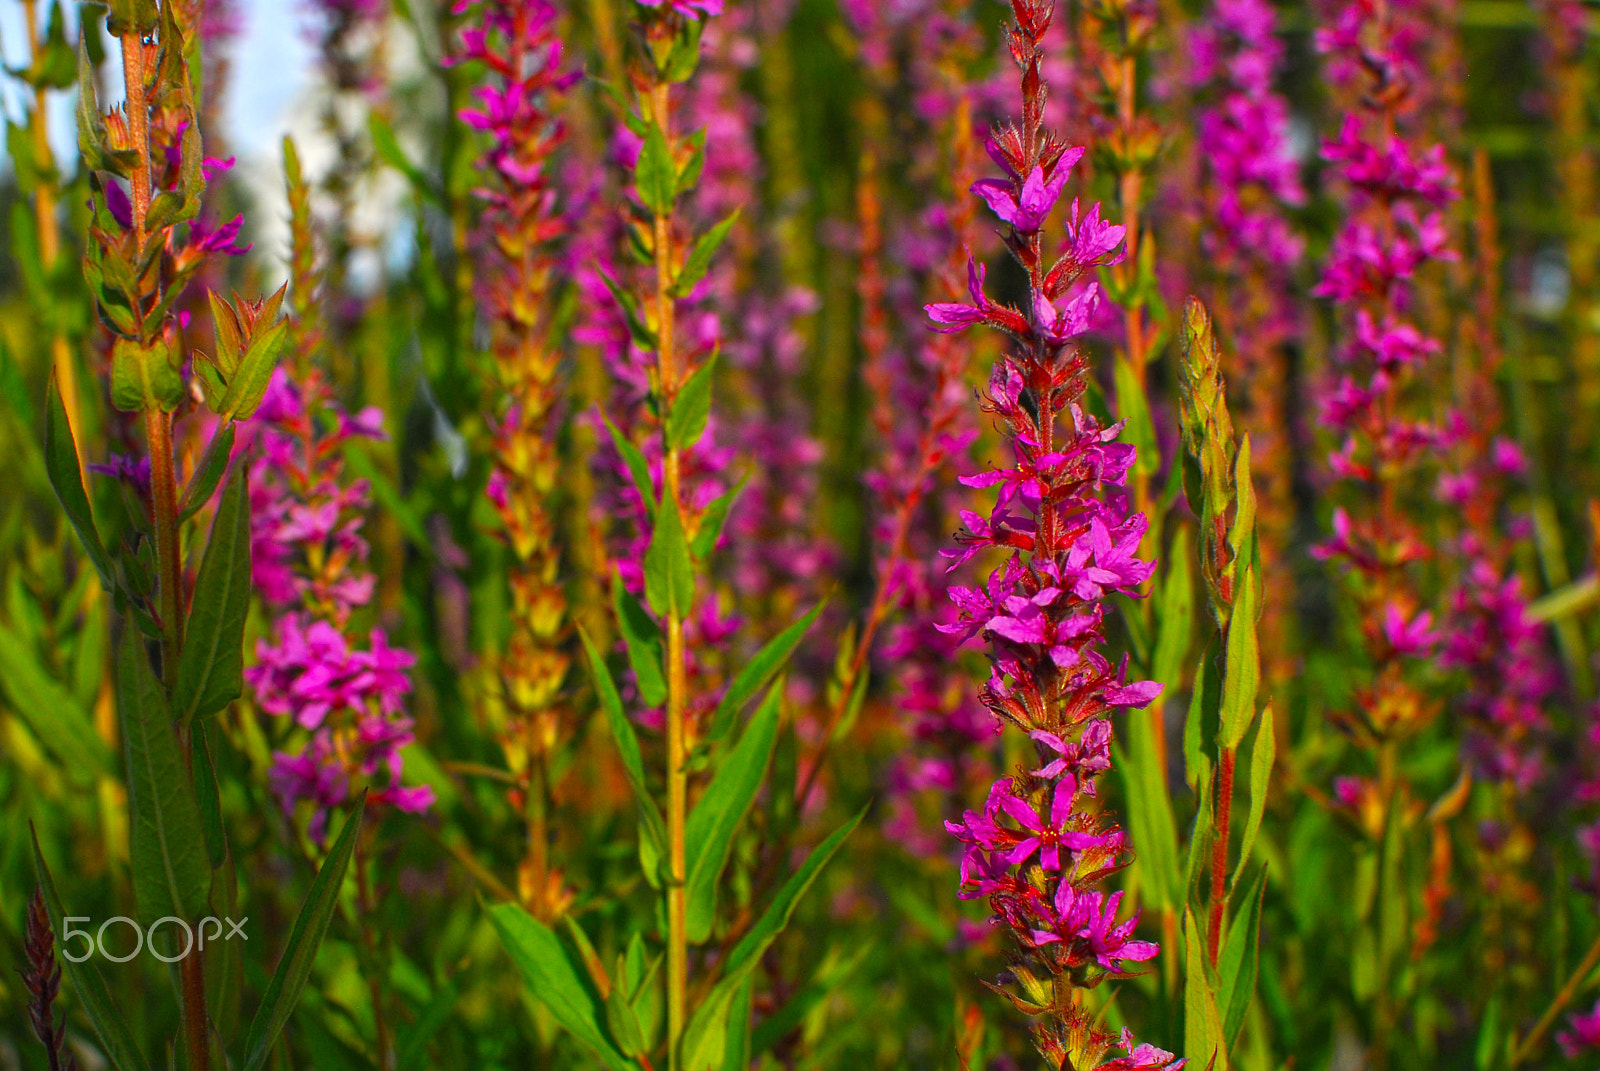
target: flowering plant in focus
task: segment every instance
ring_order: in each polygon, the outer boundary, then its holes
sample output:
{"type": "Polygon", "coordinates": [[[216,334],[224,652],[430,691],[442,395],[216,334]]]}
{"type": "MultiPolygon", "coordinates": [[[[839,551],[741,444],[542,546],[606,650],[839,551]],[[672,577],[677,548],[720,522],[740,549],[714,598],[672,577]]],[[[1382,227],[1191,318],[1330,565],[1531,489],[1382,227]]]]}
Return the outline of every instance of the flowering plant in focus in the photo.
{"type": "Polygon", "coordinates": [[[1077,344],[1099,299],[1097,282],[1079,283],[1095,267],[1114,262],[1124,228],[1100,220],[1098,203],[1083,214],[1074,200],[1065,222],[1066,252],[1050,264],[1041,232],[1084,149],[1067,147],[1041,128],[1047,90],[1038,71],[1053,3],[1013,0],[1007,44],[1022,74],[1023,122],[996,128],[984,146],[1004,174],[972,187],[1005,224],[1005,248],[1028,275],[1028,305],[1022,310],[987,298],[983,265],[969,267],[970,303],[935,303],[926,308],[933,323],[948,331],[980,323],[1004,332],[1012,342],[992,376],[983,407],[1001,421],[1013,452],[1012,467],[965,478],[970,486],[999,488],[991,516],[967,513],[956,565],[991,547],[1009,554],[982,587],[951,588],[961,618],[946,630],[963,637],[979,635],[989,644],[992,673],[980,696],[993,715],[1029,734],[1039,763],[994,783],[983,809],[946,826],[967,847],[960,871],[964,897],[985,896],[1016,942],[1010,968],[1017,989],[1004,991],[1018,1008],[1034,1018],[1033,1043],[1051,1067],[1132,1069],[1182,1066],[1171,1053],[1096,1029],[1074,991],[1127,975],[1159,952],[1156,944],[1133,938],[1138,915],[1118,921],[1122,893],[1107,894],[1097,887],[1131,861],[1126,835],[1109,817],[1090,808],[1099,776],[1110,767],[1111,711],[1148,704],[1161,690],[1155,682],[1132,682],[1104,656],[1103,600],[1109,592],[1136,595],[1155,567],[1135,556],[1148,521],[1130,510],[1121,486],[1134,460],[1134,448],[1115,442],[1119,426],[1104,427],[1082,408],[1089,358],[1077,344]],[[1127,1055],[1101,1062],[1115,1041],[1127,1055]]]}

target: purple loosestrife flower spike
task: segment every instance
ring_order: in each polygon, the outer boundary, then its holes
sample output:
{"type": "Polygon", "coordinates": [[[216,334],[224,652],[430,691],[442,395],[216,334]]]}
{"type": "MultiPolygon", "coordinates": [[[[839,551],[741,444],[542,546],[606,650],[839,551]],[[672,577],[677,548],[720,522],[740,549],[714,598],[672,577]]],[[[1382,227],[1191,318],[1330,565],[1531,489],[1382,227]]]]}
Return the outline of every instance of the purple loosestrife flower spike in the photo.
{"type": "Polygon", "coordinates": [[[485,180],[477,195],[486,203],[473,238],[487,269],[478,273],[480,299],[490,319],[494,374],[491,387],[494,466],[487,492],[502,522],[501,536],[510,551],[511,633],[497,667],[514,727],[501,741],[526,797],[530,840],[519,873],[520,895],[539,918],[559,917],[567,902],[560,875],[549,866],[548,766],[561,734],[558,698],[571,661],[563,648],[567,617],[552,491],[560,484],[557,409],[561,394],[561,347],[549,336],[555,263],[549,244],[566,231],[548,165],[565,132],[551,112],[577,73],[564,70],[555,8],[549,3],[501,0],[462,1],[453,10],[475,16],[463,29],[457,58],[483,62],[491,80],[476,92],[484,107],[461,110],[461,122],[488,133],[487,146],[478,163],[485,180]]]}
{"type": "Polygon", "coordinates": [[[274,618],[267,637],[257,643],[256,664],[245,669],[245,681],[263,712],[284,717],[310,735],[299,751],[276,751],[268,780],[287,812],[303,799],[313,804],[309,833],[320,842],[330,810],[353,795],[353,781],[372,782],[368,803],[386,803],[411,814],[427,810],[433,799],[432,788],[402,786],[400,750],[412,740],[412,721],[404,712],[415,655],[390,646],[382,628],[371,628],[364,640],[349,629],[351,615],[371,600],[375,579],[366,566],[368,546],[360,531],[369,505],[367,483],[343,479],[341,449],[351,437],[381,437],[381,416],[373,409],[351,417],[331,402],[322,373],[313,369],[300,384],[279,368],[243,438],[251,456],[252,556],[256,588],[274,618]]]}
{"type": "MultiPolygon", "coordinates": [[[[984,809],[946,827],[967,848],[962,863],[962,897],[985,896],[1017,944],[1009,965],[1018,988],[1000,990],[1033,1019],[1033,1044],[1051,1067],[1176,1068],[1184,1062],[1163,1051],[1119,1039],[1128,1056],[1102,1061],[1118,1038],[1098,1030],[1071,991],[1121,977],[1158,954],[1156,945],[1132,938],[1137,916],[1117,922],[1122,893],[1107,895],[1096,887],[1131,861],[1125,835],[1108,815],[1083,805],[1110,764],[1109,716],[1116,707],[1143,707],[1161,691],[1155,682],[1128,682],[1104,654],[1102,599],[1112,592],[1135,596],[1154,568],[1133,554],[1148,522],[1131,511],[1122,485],[1134,455],[1082,408],[1090,362],[1078,343],[1099,288],[1089,274],[1113,260],[1122,231],[1099,223],[1098,205],[1081,221],[1073,211],[1067,253],[1054,265],[1046,264],[1039,227],[1082,149],[1070,149],[1042,128],[1047,89],[1040,75],[1041,43],[1054,11],[1049,0],[1013,0],[1007,43],[1022,74],[1022,121],[996,128],[988,146],[1007,174],[975,187],[1007,225],[1001,239],[1029,278],[1027,312],[989,302],[974,271],[973,320],[1004,332],[1011,342],[993,373],[983,408],[999,420],[1012,451],[1012,466],[969,479],[969,485],[1000,487],[992,516],[974,518],[963,543],[1008,547],[1010,554],[982,589],[952,587],[960,618],[950,631],[986,640],[993,672],[979,696],[994,716],[1032,735],[1040,767],[995,781],[984,809]]],[[[929,317],[940,324],[939,306],[928,306],[929,317]]]]}
{"type": "Polygon", "coordinates": [[[1378,667],[1374,683],[1358,690],[1357,728],[1372,743],[1418,732],[1435,710],[1406,678],[1405,662],[1433,658],[1438,642],[1406,567],[1428,553],[1406,506],[1431,456],[1452,443],[1448,426],[1407,417],[1404,392],[1442,349],[1412,318],[1417,275],[1431,264],[1454,259],[1442,210],[1458,193],[1438,148],[1422,149],[1405,140],[1411,86],[1416,79],[1414,48],[1397,11],[1371,0],[1348,0],[1315,35],[1333,81],[1353,80],[1361,70],[1370,82],[1323,152],[1344,191],[1347,213],[1314,292],[1332,301],[1344,330],[1333,356],[1340,371],[1324,386],[1319,416],[1343,441],[1328,461],[1334,477],[1349,487],[1333,517],[1334,537],[1317,548],[1318,557],[1337,561],[1363,578],[1356,586],[1368,649],[1378,667]]]}

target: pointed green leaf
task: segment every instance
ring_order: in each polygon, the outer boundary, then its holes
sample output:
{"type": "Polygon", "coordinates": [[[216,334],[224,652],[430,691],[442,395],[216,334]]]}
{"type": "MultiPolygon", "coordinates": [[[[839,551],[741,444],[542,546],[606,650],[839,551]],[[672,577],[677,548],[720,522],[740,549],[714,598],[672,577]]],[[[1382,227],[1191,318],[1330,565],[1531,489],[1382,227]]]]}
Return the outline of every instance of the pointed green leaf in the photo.
{"type": "Polygon", "coordinates": [[[741,669],[725,692],[711,718],[707,738],[711,742],[720,741],[732,729],[737,715],[747,701],[768,684],[787,662],[826,604],[822,602],[770,641],[741,669]]]}
{"type": "Polygon", "coordinates": [[[50,754],[58,761],[69,780],[82,785],[90,784],[98,776],[114,771],[112,752],[95,728],[89,713],[36,659],[29,644],[4,624],[0,622],[0,690],[10,702],[11,707],[50,754]]]}
{"type": "Polygon", "coordinates": [[[1132,470],[1135,475],[1150,476],[1160,469],[1160,454],[1144,388],[1127,357],[1118,356],[1114,368],[1114,383],[1116,391],[1117,411],[1125,421],[1124,440],[1136,448],[1137,456],[1132,470]]]}
{"type": "Polygon", "coordinates": [[[1218,712],[1222,688],[1221,676],[1215,656],[1215,641],[1206,647],[1197,669],[1184,729],[1183,743],[1186,781],[1192,789],[1206,776],[1210,766],[1210,756],[1215,750],[1218,712]]]}
{"type": "Polygon", "coordinates": [[[1251,753],[1249,786],[1250,790],[1250,803],[1246,826],[1241,843],[1239,861],[1232,881],[1237,884],[1248,861],[1263,819],[1269,791],[1276,746],[1273,707],[1270,701],[1264,709],[1259,720],[1256,738],[1251,753]]]}
{"type": "Polygon", "coordinates": [[[1158,623],[1157,638],[1151,666],[1153,678],[1163,684],[1165,695],[1173,694],[1181,685],[1182,668],[1188,658],[1194,618],[1194,588],[1192,576],[1192,548],[1188,524],[1178,524],[1163,564],[1164,577],[1158,589],[1155,617],[1158,623]]]}
{"type": "Polygon", "coordinates": [[[1219,956],[1217,1002],[1222,1024],[1222,1041],[1230,1048],[1236,1039],[1254,995],[1259,957],[1259,931],[1267,868],[1263,867],[1242,901],[1242,910],[1237,913],[1230,926],[1219,956]]]}
{"type": "Polygon", "coordinates": [[[175,716],[184,724],[222,710],[242,693],[243,643],[252,587],[250,513],[248,498],[248,470],[241,466],[230,478],[222,496],[198,572],[172,699],[175,716]]]}
{"type": "Polygon", "coordinates": [[[151,668],[137,629],[125,629],[117,669],[117,698],[127,769],[131,872],[141,918],[147,923],[169,914],[192,922],[202,916],[210,875],[197,800],[179,748],[167,700],[151,668]]]}
{"type": "Polygon", "coordinates": [[[259,405],[272,376],[280,352],[287,338],[289,324],[287,320],[280,320],[257,336],[249,345],[243,356],[238,370],[228,385],[226,393],[220,400],[207,399],[214,411],[226,421],[247,420],[259,405]]]}
{"type": "Polygon", "coordinates": [[[507,903],[490,906],[488,915],[505,948],[522,975],[529,991],[573,1037],[595,1054],[607,1068],[617,1071],[630,1071],[637,1066],[621,1053],[601,1025],[602,1006],[598,993],[589,985],[556,934],[517,904],[507,903]]]}
{"type": "Polygon", "coordinates": [[[722,761],[710,784],[688,817],[685,830],[685,878],[687,889],[687,925],[689,942],[697,944],[709,939],[715,916],[717,886],[728,857],[734,835],[753,802],[765,778],[777,737],[780,709],[781,683],[774,686],[749,722],[736,745],[722,761]]]}
{"type": "Polygon", "coordinates": [[[192,763],[197,801],[209,864],[213,870],[223,865],[228,855],[228,848],[222,814],[213,757],[204,723],[194,725],[192,741],[192,763]]]}
{"type": "Polygon", "coordinates": [[[665,431],[667,444],[671,448],[686,449],[698,442],[706,426],[712,403],[712,394],[717,354],[713,352],[680,388],[667,417],[665,431]]]}
{"type": "Polygon", "coordinates": [[[695,582],[692,564],[677,504],[670,496],[665,496],[656,514],[654,531],[643,561],[647,602],[658,617],[687,616],[693,606],[695,582]]]}
{"type": "Polygon", "coordinates": [[[1211,776],[1206,776],[1197,787],[1197,811],[1190,839],[1185,868],[1186,903],[1193,904],[1199,901],[1201,891],[1208,877],[1212,851],[1213,825],[1214,821],[1211,776]]]}
{"type": "Polygon", "coordinates": [[[1257,501],[1251,473],[1251,446],[1249,434],[1245,434],[1240,441],[1235,461],[1234,479],[1236,498],[1235,519],[1229,533],[1229,544],[1237,563],[1250,560],[1249,548],[1255,537],[1255,522],[1257,501]]]}
{"type": "Polygon", "coordinates": [[[649,518],[653,524],[657,510],[656,496],[648,464],[641,451],[619,431],[609,418],[601,414],[612,439],[614,445],[629,471],[637,491],[644,503],[649,518]]]}
{"type": "Polygon", "coordinates": [[[672,292],[678,298],[686,297],[707,273],[715,254],[737,221],[741,210],[736,208],[733,212],[700,236],[691,249],[677,275],[672,292]]]}
{"type": "Polygon", "coordinates": [[[732,506],[750,479],[748,472],[736,485],[707,505],[701,515],[698,529],[690,542],[691,553],[696,561],[704,561],[714,550],[732,506]]]}
{"type": "Polygon", "coordinates": [[[587,634],[580,627],[579,632],[588,660],[598,699],[617,746],[626,776],[635,794],[640,816],[640,862],[645,875],[652,886],[659,887],[660,862],[664,858],[666,841],[665,826],[657,804],[650,792],[645,777],[641,750],[634,730],[624,711],[621,699],[604,659],[587,634]]]}
{"type": "Polygon", "coordinates": [[[235,439],[235,424],[229,423],[220,426],[211,439],[196,469],[184,489],[180,507],[179,520],[180,524],[187,521],[204,507],[210,500],[228,467],[235,439]]]}
{"type": "Polygon", "coordinates": [[[1185,1054],[1192,1065],[1212,1071],[1227,1071],[1228,1055],[1222,1039],[1222,1024],[1218,1009],[1215,991],[1195,915],[1190,909],[1184,916],[1185,950],[1185,1054]]]}
{"type": "Polygon", "coordinates": [[[108,593],[114,590],[114,569],[100,538],[83,484],[78,452],[70,425],[52,375],[47,396],[45,461],[50,482],[67,517],[101,579],[102,585],[108,593]]]}
{"type": "Polygon", "coordinates": [[[366,797],[364,790],[354,809],[346,819],[338,837],[319,870],[294,922],[289,939],[246,1034],[244,1071],[257,1071],[265,1065],[279,1034],[291,1015],[314,965],[317,952],[338,902],[340,891],[362,822],[366,797]]]}
{"type": "Polygon", "coordinates": [[[652,121],[648,126],[636,165],[635,182],[641,204],[658,217],[670,214],[677,192],[677,169],[663,131],[657,122],[652,121]]]}
{"type": "Polygon", "coordinates": [[[737,996],[767,949],[786,926],[799,900],[867,813],[865,807],[818,846],[779,891],[760,919],[738,943],[727,958],[721,978],[691,1017],[683,1038],[682,1065],[685,1071],[719,1071],[723,1067],[729,1028],[729,1015],[737,996]]]}
{"type": "Polygon", "coordinates": [[[1220,706],[1220,729],[1217,740],[1223,748],[1234,749],[1241,742],[1256,714],[1256,702],[1260,679],[1259,648],[1257,634],[1256,589],[1254,568],[1246,563],[1237,573],[1233,609],[1227,630],[1226,659],[1220,706]]]}
{"type": "Polygon", "coordinates": [[[614,612],[625,643],[630,665],[634,672],[643,703],[648,707],[658,707],[667,700],[667,684],[663,667],[663,639],[659,627],[633,595],[627,591],[620,576],[614,573],[612,581],[612,596],[614,612]]]}
{"type": "MultiPolygon", "coordinates": [[[[115,1071],[150,1071],[150,1066],[139,1048],[132,1031],[117,1005],[92,953],[84,956],[85,949],[78,945],[70,948],[74,956],[83,956],[81,962],[74,962],[63,953],[63,967],[74,994],[94,1028],[105,1056],[115,1071]]],[[[69,951],[64,926],[65,910],[39,846],[36,832],[30,823],[36,877],[42,889],[51,924],[62,953],[69,951]]]]}

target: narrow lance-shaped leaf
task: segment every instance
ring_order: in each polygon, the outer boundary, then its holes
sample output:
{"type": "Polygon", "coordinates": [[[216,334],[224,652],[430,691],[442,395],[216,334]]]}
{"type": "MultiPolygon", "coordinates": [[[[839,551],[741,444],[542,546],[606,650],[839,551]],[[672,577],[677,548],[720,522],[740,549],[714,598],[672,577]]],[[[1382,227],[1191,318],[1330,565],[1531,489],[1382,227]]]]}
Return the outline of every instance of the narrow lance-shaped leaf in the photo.
{"type": "Polygon", "coordinates": [[[681,386],[667,415],[665,430],[667,445],[672,448],[685,449],[695,444],[703,434],[710,413],[717,355],[714,351],[681,386]]]}
{"type": "Polygon", "coordinates": [[[605,1067],[614,1071],[630,1071],[637,1066],[620,1052],[602,1026],[602,1004],[598,993],[590,986],[555,933],[517,904],[505,903],[488,908],[490,920],[532,994],[570,1034],[598,1057],[605,1067]]]}
{"type": "Polygon", "coordinates": [[[243,642],[252,584],[247,470],[241,467],[229,480],[223,494],[199,568],[173,695],[174,713],[183,724],[222,710],[243,692],[243,642]]]}
{"type": "Polygon", "coordinates": [[[4,624],[0,624],[0,693],[5,695],[14,711],[61,766],[68,779],[87,786],[98,775],[111,773],[114,768],[112,752],[95,728],[90,715],[71,693],[52,677],[34,656],[31,646],[4,624]]]}
{"type": "Polygon", "coordinates": [[[1237,883],[1249,858],[1263,819],[1269,790],[1276,745],[1273,709],[1270,701],[1260,716],[1256,739],[1251,753],[1249,786],[1250,802],[1246,826],[1241,843],[1239,860],[1233,881],[1237,883]]]}
{"type": "MultiPolygon", "coordinates": [[[[94,1028],[105,1056],[115,1071],[150,1071],[150,1065],[140,1050],[134,1036],[92,954],[86,954],[77,962],[63,954],[63,969],[79,1002],[94,1028]]],[[[35,873],[43,893],[52,928],[64,953],[70,950],[77,956],[83,948],[69,949],[65,937],[64,921],[65,910],[39,846],[37,835],[30,822],[35,873]]]]}
{"type": "Polygon", "coordinates": [[[708,504],[701,514],[698,527],[690,543],[690,550],[695,560],[702,561],[708,557],[715,548],[730,510],[750,479],[748,472],[735,486],[708,504]]]}
{"type": "Polygon", "coordinates": [[[665,826],[657,804],[650,792],[645,777],[641,750],[634,730],[624,711],[621,699],[604,659],[587,634],[580,628],[579,632],[588,660],[598,699],[617,746],[626,776],[634,792],[639,809],[641,833],[639,850],[641,865],[646,878],[652,886],[659,887],[660,862],[664,856],[666,841],[665,826]]]}
{"type": "Polygon", "coordinates": [[[718,770],[687,819],[685,832],[688,940],[695,944],[708,939],[715,916],[717,889],[737,828],[750,808],[764,780],[776,742],[780,710],[781,683],[772,688],[732,750],[723,759],[718,770]]]}
{"type": "Polygon", "coordinates": [[[670,496],[664,496],[656,515],[654,531],[644,559],[645,584],[647,600],[652,610],[660,617],[687,615],[693,605],[695,583],[693,569],[677,504],[670,496]]]}
{"type": "Polygon", "coordinates": [[[666,701],[668,689],[663,667],[662,638],[659,627],[623,584],[620,575],[613,575],[612,582],[613,607],[625,644],[630,665],[634,672],[641,699],[647,707],[657,707],[666,701]]]}
{"type": "Polygon", "coordinates": [[[202,916],[210,874],[197,801],[178,744],[167,700],[151,668],[137,629],[125,630],[117,667],[117,699],[127,767],[131,871],[141,917],[147,924],[168,914],[192,921],[202,916]]]}
{"type": "Polygon", "coordinates": [[[1228,1059],[1214,985],[1195,914],[1189,909],[1184,918],[1185,952],[1185,1047],[1184,1051],[1191,1065],[1211,1071],[1227,1071],[1228,1059]]]}
{"type": "Polygon", "coordinates": [[[1260,918],[1267,870],[1263,867],[1242,901],[1242,906],[1229,928],[1218,962],[1217,1006],[1222,1023],[1222,1041],[1231,1048],[1242,1025],[1255,991],[1258,966],[1260,918]]]}
{"type": "Polygon", "coordinates": [[[318,872],[294,922],[289,939],[247,1032],[245,1043],[244,1071],[256,1071],[265,1065],[279,1034],[289,1018],[309,977],[320,945],[338,901],[341,888],[363,819],[366,794],[364,790],[352,813],[348,816],[334,845],[318,872]]]}
{"type": "Polygon", "coordinates": [[[719,1071],[723,1067],[729,1031],[729,1017],[737,995],[766,950],[786,926],[797,903],[865,815],[865,808],[813,850],[802,865],[780,890],[760,919],[738,943],[728,957],[721,978],[693,1014],[683,1036],[680,1066],[686,1071],[719,1071]]]}
{"type": "Polygon", "coordinates": [[[1143,386],[1129,361],[1122,356],[1115,361],[1114,376],[1117,399],[1117,411],[1124,417],[1127,442],[1136,448],[1137,454],[1133,470],[1136,475],[1150,476],[1156,473],[1160,466],[1160,453],[1143,386]]]}
{"type": "Polygon", "coordinates": [[[236,434],[234,424],[230,423],[221,426],[214,434],[194,473],[185,487],[180,505],[179,522],[185,522],[202,509],[211,498],[228,467],[236,434]]]}
{"type": "Polygon", "coordinates": [[[635,170],[636,187],[641,203],[655,215],[664,216],[670,213],[677,193],[677,169],[663,131],[658,123],[651,121],[647,129],[635,170]]]}
{"type": "Polygon", "coordinates": [[[47,394],[45,461],[50,482],[66,515],[96,570],[106,591],[114,590],[114,571],[95,524],[83,483],[77,448],[66,412],[52,375],[47,394]]]}
{"type": "Polygon", "coordinates": [[[713,742],[720,740],[731,730],[737,715],[747,701],[759,691],[780,671],[826,604],[822,602],[767,643],[738,673],[728,687],[711,717],[707,739],[713,742]]]}
{"type": "Polygon", "coordinates": [[[654,522],[657,506],[655,492],[647,462],[639,448],[626,438],[607,416],[601,414],[614,445],[628,469],[638,493],[643,501],[650,520],[654,522]]]}
{"type": "Polygon", "coordinates": [[[687,296],[705,275],[717,250],[726,238],[739,217],[740,209],[736,209],[696,240],[676,278],[673,290],[674,295],[681,298],[687,296]]]}
{"type": "Polygon", "coordinates": [[[1221,697],[1219,743],[1223,748],[1234,749],[1241,742],[1256,712],[1255,706],[1260,680],[1259,649],[1257,632],[1255,569],[1246,563],[1236,574],[1237,580],[1233,609],[1227,630],[1226,659],[1221,697]]]}

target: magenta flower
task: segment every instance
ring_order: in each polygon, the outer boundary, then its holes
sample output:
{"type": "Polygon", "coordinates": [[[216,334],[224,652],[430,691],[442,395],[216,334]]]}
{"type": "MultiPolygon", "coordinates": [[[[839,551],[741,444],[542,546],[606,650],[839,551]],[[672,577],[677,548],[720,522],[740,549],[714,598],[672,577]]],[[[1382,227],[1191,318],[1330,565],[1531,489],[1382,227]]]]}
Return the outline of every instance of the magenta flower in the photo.
{"type": "Polygon", "coordinates": [[[1568,1017],[1568,1029],[1557,1033],[1556,1040],[1568,1059],[1576,1059],[1591,1050],[1600,1049],[1600,1001],[1587,1013],[1574,1013],[1568,1017]]]}
{"type": "Polygon", "coordinates": [[[1127,1057],[1104,1065],[1099,1059],[1117,1039],[1096,1029],[1070,991],[1127,975],[1126,964],[1151,960],[1158,946],[1132,938],[1139,917],[1116,921],[1123,893],[1106,894],[1094,887],[1128,863],[1126,836],[1106,814],[1082,806],[1109,765],[1110,713],[1118,707],[1146,705],[1162,691],[1159,683],[1126,681],[1126,657],[1115,671],[1103,652],[1103,599],[1111,591],[1135,596],[1155,566],[1136,557],[1148,521],[1131,510],[1120,485],[1134,461],[1134,450],[1114,441],[1120,426],[1104,428],[1077,403],[1086,389],[1088,357],[1077,347],[1099,295],[1090,272],[1111,261],[1124,229],[1100,221],[1098,204],[1081,218],[1074,202],[1067,230],[1067,254],[1047,268],[1040,231],[1084,149],[1069,149],[1040,128],[1045,99],[1040,39],[1052,16],[1048,0],[1014,0],[1008,47],[1023,73],[1024,123],[996,128],[985,146],[1007,176],[982,180],[971,187],[1006,226],[1001,239],[1028,277],[1030,321],[986,300],[981,270],[968,270],[973,305],[929,304],[928,319],[941,330],[982,323],[1007,334],[1010,343],[991,377],[985,409],[998,419],[1012,464],[961,481],[969,486],[997,491],[991,515],[966,510],[956,565],[989,548],[1008,552],[981,588],[951,586],[957,621],[940,629],[964,640],[982,636],[992,669],[979,698],[995,717],[1030,734],[1040,765],[993,783],[982,813],[970,811],[946,828],[963,847],[960,896],[985,897],[1020,949],[1016,967],[1036,980],[1016,1004],[1039,1018],[1032,1038],[1049,1067],[1179,1067],[1170,1054],[1121,1039],[1127,1057]]]}

